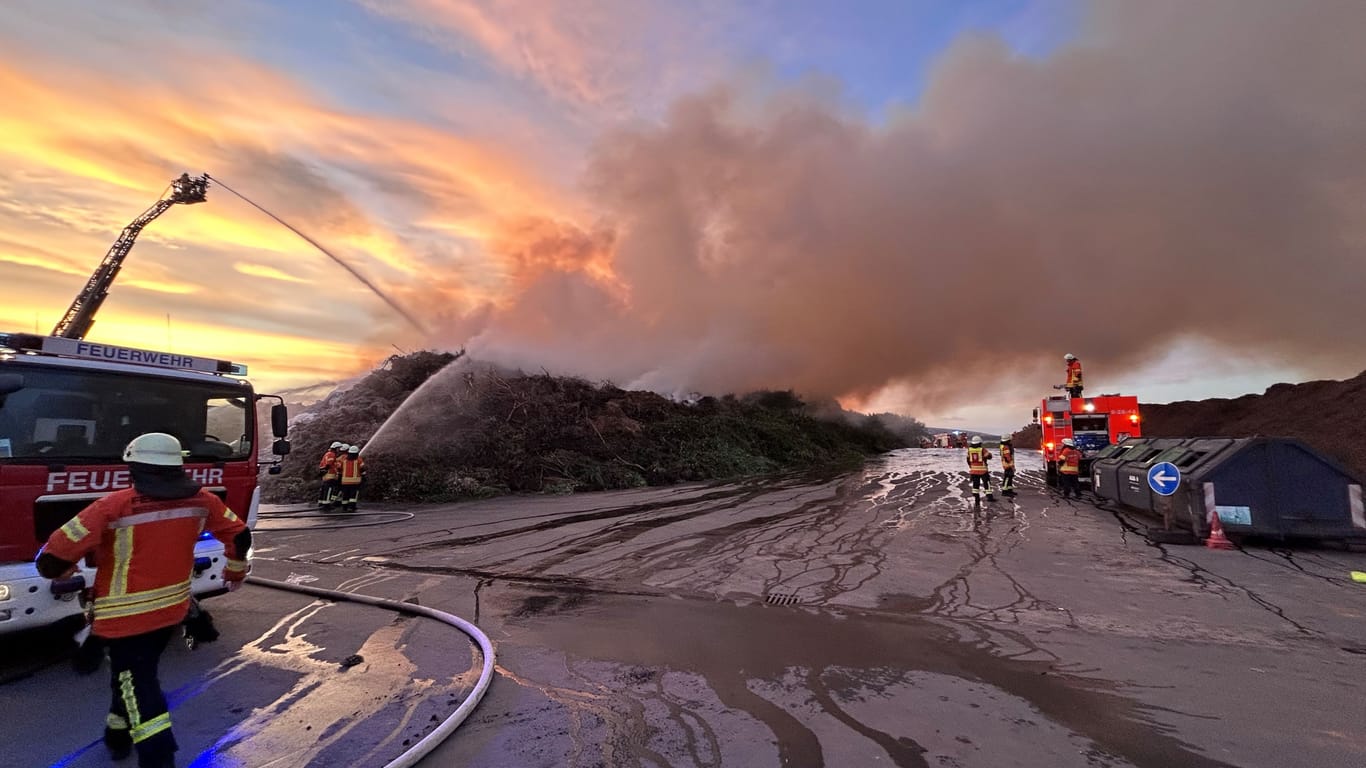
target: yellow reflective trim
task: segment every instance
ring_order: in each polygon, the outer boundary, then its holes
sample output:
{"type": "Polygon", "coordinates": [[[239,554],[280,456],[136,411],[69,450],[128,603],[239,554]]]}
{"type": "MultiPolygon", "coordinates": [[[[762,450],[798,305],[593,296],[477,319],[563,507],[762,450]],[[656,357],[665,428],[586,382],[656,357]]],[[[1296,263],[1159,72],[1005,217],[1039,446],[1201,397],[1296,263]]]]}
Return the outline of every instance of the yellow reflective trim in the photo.
{"type": "Polygon", "coordinates": [[[106,726],[113,730],[128,730],[129,726],[128,721],[123,717],[113,713],[108,713],[106,720],[106,726]]]}
{"type": "Polygon", "coordinates": [[[118,596],[97,597],[95,603],[96,607],[115,607],[162,598],[171,595],[182,593],[190,589],[191,581],[186,581],[160,588],[134,593],[128,593],[118,596]]]}
{"type": "Polygon", "coordinates": [[[209,515],[208,510],[198,507],[184,507],[171,509],[146,512],[129,515],[112,522],[107,526],[111,529],[116,529],[177,519],[194,518],[204,519],[209,515]]]}
{"type": "Polygon", "coordinates": [[[125,707],[130,725],[135,728],[139,725],[141,720],[138,708],[131,674],[131,670],[122,670],[118,676],[120,694],[125,707]]]}
{"type": "Polygon", "coordinates": [[[97,601],[93,611],[95,619],[104,619],[119,618],[147,613],[178,605],[189,599],[190,591],[187,586],[183,591],[159,599],[143,601],[124,605],[106,606],[102,605],[97,601]]]}
{"type": "Polygon", "coordinates": [[[73,518],[59,528],[72,543],[78,543],[87,536],[89,535],[89,531],[78,518],[73,518]]]}
{"type": "Polygon", "coordinates": [[[246,560],[239,560],[227,559],[225,567],[225,570],[236,571],[247,571],[249,564],[246,560]]]}
{"type": "Polygon", "coordinates": [[[110,596],[119,596],[127,593],[128,574],[132,558],[135,528],[131,527],[116,529],[115,533],[113,574],[110,585],[110,596]]]}
{"type": "Polygon", "coordinates": [[[160,715],[132,729],[132,739],[135,744],[146,740],[157,734],[170,728],[171,724],[169,712],[160,715]]]}
{"type": "Polygon", "coordinates": [[[225,508],[224,513],[224,518],[231,522],[236,522],[240,519],[233,513],[231,509],[225,508]]]}

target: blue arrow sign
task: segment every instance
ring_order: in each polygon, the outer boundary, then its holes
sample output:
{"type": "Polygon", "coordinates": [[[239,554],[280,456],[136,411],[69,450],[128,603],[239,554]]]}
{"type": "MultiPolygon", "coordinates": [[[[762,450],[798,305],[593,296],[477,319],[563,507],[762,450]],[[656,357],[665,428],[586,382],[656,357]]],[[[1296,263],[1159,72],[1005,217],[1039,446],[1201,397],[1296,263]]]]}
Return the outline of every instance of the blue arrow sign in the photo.
{"type": "Polygon", "coordinates": [[[1169,496],[1176,492],[1180,482],[1181,476],[1180,469],[1170,462],[1161,462],[1150,468],[1147,475],[1148,483],[1151,489],[1156,493],[1163,496],[1169,496]]]}

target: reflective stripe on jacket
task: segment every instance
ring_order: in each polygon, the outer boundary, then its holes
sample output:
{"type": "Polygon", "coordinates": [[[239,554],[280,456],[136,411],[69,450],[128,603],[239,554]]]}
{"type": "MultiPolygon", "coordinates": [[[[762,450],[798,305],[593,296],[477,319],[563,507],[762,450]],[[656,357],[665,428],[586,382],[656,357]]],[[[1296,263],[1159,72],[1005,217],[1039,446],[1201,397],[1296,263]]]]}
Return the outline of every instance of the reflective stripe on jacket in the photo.
{"type": "Polygon", "coordinates": [[[1074,475],[1079,474],[1079,468],[1081,457],[1081,452],[1077,449],[1073,447],[1065,447],[1061,450],[1058,471],[1063,474],[1069,474],[1074,475]]]}
{"type": "Polygon", "coordinates": [[[188,610],[195,544],[201,531],[208,530],[224,545],[228,563],[245,560],[246,552],[236,552],[235,537],[247,527],[217,496],[202,490],[190,498],[156,499],[140,495],[133,489],[123,489],[94,502],[50,536],[43,550],[62,560],[75,563],[94,551],[98,568],[94,588],[94,634],[106,638],[129,637],[180,623],[188,610]]]}
{"type": "Polygon", "coordinates": [[[358,456],[353,459],[349,457],[343,458],[338,462],[340,478],[341,485],[357,485],[361,483],[364,471],[364,459],[358,456]]]}
{"type": "Polygon", "coordinates": [[[1081,364],[1079,360],[1071,360],[1067,366],[1067,387],[1081,387],[1083,377],[1081,364]]]}
{"type": "Polygon", "coordinates": [[[1013,449],[1010,445],[1002,444],[1000,447],[1000,459],[1003,470],[1014,469],[1013,449]]]}
{"type": "Polygon", "coordinates": [[[988,471],[986,461],[992,456],[984,447],[970,447],[967,452],[967,461],[971,475],[985,475],[988,471]]]}
{"type": "Polygon", "coordinates": [[[324,471],[323,480],[334,480],[337,476],[337,468],[336,468],[338,457],[335,451],[329,450],[324,456],[319,465],[319,469],[324,471]]]}

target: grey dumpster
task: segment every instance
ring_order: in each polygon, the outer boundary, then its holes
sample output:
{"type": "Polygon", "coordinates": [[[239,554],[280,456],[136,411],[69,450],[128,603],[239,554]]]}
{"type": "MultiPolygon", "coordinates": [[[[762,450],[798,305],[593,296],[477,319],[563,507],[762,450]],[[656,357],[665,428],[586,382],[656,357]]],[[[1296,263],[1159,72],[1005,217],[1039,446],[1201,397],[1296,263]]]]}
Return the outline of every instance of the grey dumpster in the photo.
{"type": "Polygon", "coordinates": [[[1178,446],[1185,440],[1181,438],[1147,438],[1143,445],[1136,447],[1124,455],[1118,468],[1113,498],[1129,506],[1146,511],[1151,511],[1151,494],[1147,478],[1148,469],[1157,462],[1159,456],[1170,449],[1178,446]]]}
{"type": "Polygon", "coordinates": [[[1090,471],[1091,489],[1096,495],[1118,501],[1117,490],[1117,471],[1125,456],[1132,450],[1146,444],[1146,439],[1138,438],[1110,445],[1098,452],[1093,458],[1090,471]]]}

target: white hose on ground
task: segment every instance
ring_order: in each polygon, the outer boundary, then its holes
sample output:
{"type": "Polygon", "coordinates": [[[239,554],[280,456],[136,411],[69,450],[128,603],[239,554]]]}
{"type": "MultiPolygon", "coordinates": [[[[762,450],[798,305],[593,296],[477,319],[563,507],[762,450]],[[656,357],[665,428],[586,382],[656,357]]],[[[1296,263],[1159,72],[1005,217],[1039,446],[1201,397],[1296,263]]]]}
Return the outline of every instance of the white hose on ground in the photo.
{"type": "Polygon", "coordinates": [[[410,614],[429,617],[460,629],[477,643],[484,659],[479,679],[470,693],[451,715],[438,725],[434,730],[384,766],[384,768],[411,768],[453,733],[479,703],[491,682],[494,674],[494,651],[491,641],[477,626],[455,615],[423,606],[387,599],[249,576],[246,583],[337,601],[355,602],[410,614]]]}

